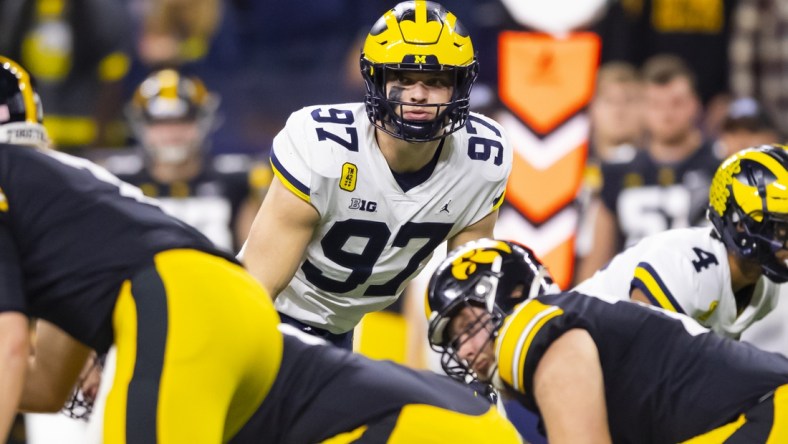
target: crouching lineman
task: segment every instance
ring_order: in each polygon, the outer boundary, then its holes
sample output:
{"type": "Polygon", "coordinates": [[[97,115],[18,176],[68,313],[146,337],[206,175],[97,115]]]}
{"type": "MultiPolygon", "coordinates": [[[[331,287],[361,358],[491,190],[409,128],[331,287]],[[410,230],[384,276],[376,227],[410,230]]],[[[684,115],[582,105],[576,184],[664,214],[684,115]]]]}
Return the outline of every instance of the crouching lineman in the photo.
{"type": "Polygon", "coordinates": [[[540,416],[551,444],[589,442],[666,443],[687,442],[696,443],[726,442],[747,443],[788,442],[788,359],[712,333],[690,318],[643,304],[584,296],[575,292],[548,294],[553,287],[550,276],[529,249],[512,242],[485,239],[469,243],[452,252],[431,277],[428,293],[430,346],[442,353],[441,364],[448,374],[460,380],[476,379],[492,384],[540,416]]]}
{"type": "Polygon", "coordinates": [[[57,411],[64,405],[92,348],[101,354],[114,344],[117,351],[116,370],[107,401],[103,426],[104,443],[320,442],[336,436],[379,442],[413,442],[424,432],[428,442],[457,442],[468,436],[479,442],[518,442],[516,431],[490,406],[461,386],[398,367],[351,356],[349,352],[312,350],[278,332],[279,319],[267,294],[250,274],[193,228],[164,213],[154,200],[91,162],[43,148],[42,110],[28,73],[14,61],[0,57],[0,139],[18,144],[0,143],[0,442],[5,442],[11,421],[18,408],[30,411],[57,411]],[[38,331],[30,360],[29,318],[39,318],[53,327],[38,331]]]}
{"type": "Polygon", "coordinates": [[[716,171],[709,193],[708,217],[712,227],[678,228],[651,235],[617,255],[606,267],[574,288],[578,293],[636,300],[687,315],[719,334],[736,339],[750,326],[764,317],[777,306],[781,284],[788,282],[788,247],[788,151],[783,145],[764,145],[743,150],[727,158],[716,171]]]}

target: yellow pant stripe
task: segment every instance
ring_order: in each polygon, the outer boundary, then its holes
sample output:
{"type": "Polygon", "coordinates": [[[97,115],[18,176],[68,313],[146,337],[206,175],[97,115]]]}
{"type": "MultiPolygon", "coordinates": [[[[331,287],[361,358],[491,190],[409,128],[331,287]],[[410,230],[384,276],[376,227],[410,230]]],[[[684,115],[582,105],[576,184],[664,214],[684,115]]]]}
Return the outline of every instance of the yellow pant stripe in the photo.
{"type": "Polygon", "coordinates": [[[348,444],[352,443],[361,437],[367,429],[366,425],[357,428],[353,430],[348,432],[344,432],[323,441],[322,444],[348,444]]]}
{"type": "Polygon", "coordinates": [[[788,385],[784,385],[775,390],[774,401],[774,419],[772,429],[767,440],[767,444],[776,444],[788,442],[788,385]]]}
{"type": "MultiPolygon", "coordinates": [[[[155,268],[166,292],[167,325],[165,351],[159,384],[158,403],[156,415],[156,436],[159,443],[210,443],[225,442],[235,435],[259,406],[272,386],[279,369],[283,347],[281,334],[277,330],[278,318],[270,299],[260,285],[242,268],[224,259],[193,250],[169,250],[155,256],[155,268]]],[[[118,371],[107,404],[107,422],[115,421],[105,434],[105,443],[125,443],[126,400],[135,365],[138,334],[137,328],[146,328],[145,319],[137,319],[135,301],[144,301],[146,293],[136,294],[134,286],[137,276],[124,286],[114,312],[114,324],[118,354],[118,371]]]]}
{"type": "Polygon", "coordinates": [[[410,444],[414,443],[429,444],[462,442],[480,444],[495,444],[522,443],[520,436],[512,424],[507,420],[492,406],[485,414],[477,416],[467,415],[433,406],[420,404],[411,404],[404,407],[399,416],[395,427],[388,441],[389,444],[410,444]]]}
{"type": "Polygon", "coordinates": [[[745,415],[742,414],[734,421],[712,430],[682,443],[683,444],[721,444],[746,423],[745,415]]]}
{"type": "Polygon", "coordinates": [[[122,286],[113,315],[113,323],[115,330],[115,342],[117,350],[117,361],[112,390],[109,392],[106,403],[104,421],[104,443],[125,443],[127,393],[127,389],[132,377],[136,359],[136,341],[137,323],[135,302],[131,294],[131,288],[130,281],[125,281],[122,286]]]}

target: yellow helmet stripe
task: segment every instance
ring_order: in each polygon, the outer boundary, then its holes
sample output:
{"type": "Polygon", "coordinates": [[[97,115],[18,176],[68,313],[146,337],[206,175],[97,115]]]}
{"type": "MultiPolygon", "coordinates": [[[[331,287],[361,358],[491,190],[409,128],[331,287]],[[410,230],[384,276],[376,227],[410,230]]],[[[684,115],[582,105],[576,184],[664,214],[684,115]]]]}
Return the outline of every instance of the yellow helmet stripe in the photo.
{"type": "Polygon", "coordinates": [[[386,29],[375,35],[370,34],[367,38],[363,51],[365,58],[374,63],[400,63],[408,56],[412,56],[420,60],[424,60],[423,56],[434,56],[441,65],[467,66],[473,63],[475,57],[470,37],[457,33],[455,27],[458,18],[448,11],[442,19],[444,24],[437,20],[428,21],[429,11],[425,0],[415,0],[413,9],[415,16],[413,20],[400,20],[395,10],[391,10],[384,14],[386,29]]]}
{"type": "Polygon", "coordinates": [[[415,3],[415,18],[416,18],[415,22],[418,24],[427,24],[427,14],[426,1],[422,0],[417,0],[413,3],[415,3]]]}
{"type": "Polygon", "coordinates": [[[160,97],[168,99],[177,99],[177,88],[179,76],[174,70],[165,70],[160,72],[158,78],[160,86],[160,97]]]}
{"type": "Polygon", "coordinates": [[[518,306],[512,314],[505,320],[496,345],[496,353],[500,378],[518,392],[525,393],[525,378],[523,372],[528,356],[528,352],[536,335],[545,324],[552,319],[563,314],[563,310],[559,307],[545,304],[532,298],[518,306]]]}
{"type": "Polygon", "coordinates": [[[425,291],[424,298],[424,308],[427,321],[428,320],[430,319],[432,312],[429,302],[429,288],[425,291]]]}
{"type": "Polygon", "coordinates": [[[2,56],[0,56],[0,63],[11,68],[10,71],[14,73],[19,81],[18,85],[22,96],[25,107],[25,122],[38,123],[37,114],[37,108],[35,98],[35,92],[33,89],[30,77],[26,70],[17,63],[12,60],[2,56]]]}

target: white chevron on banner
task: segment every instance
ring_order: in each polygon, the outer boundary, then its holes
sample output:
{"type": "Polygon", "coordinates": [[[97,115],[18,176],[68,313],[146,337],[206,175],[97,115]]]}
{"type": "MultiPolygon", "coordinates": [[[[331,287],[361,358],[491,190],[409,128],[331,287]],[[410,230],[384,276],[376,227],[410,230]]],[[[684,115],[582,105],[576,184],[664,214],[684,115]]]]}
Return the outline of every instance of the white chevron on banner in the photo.
{"type": "Polygon", "coordinates": [[[498,220],[495,226],[494,237],[502,239],[511,239],[519,242],[529,247],[539,256],[544,255],[553,250],[574,235],[578,222],[579,213],[574,206],[568,206],[538,227],[532,225],[515,210],[505,205],[500,211],[498,220]]]}
{"type": "Polygon", "coordinates": [[[495,119],[503,126],[514,149],[521,157],[527,160],[535,168],[545,170],[582,144],[588,141],[590,125],[587,113],[579,113],[559,127],[552,133],[541,139],[537,136],[516,117],[508,111],[501,111],[495,115],[495,119]]]}

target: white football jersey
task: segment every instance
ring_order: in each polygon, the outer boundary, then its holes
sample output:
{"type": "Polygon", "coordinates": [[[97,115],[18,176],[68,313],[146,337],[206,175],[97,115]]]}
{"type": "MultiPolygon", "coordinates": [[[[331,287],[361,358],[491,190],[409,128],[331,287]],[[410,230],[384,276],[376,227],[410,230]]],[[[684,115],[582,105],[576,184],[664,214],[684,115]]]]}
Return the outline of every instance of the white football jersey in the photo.
{"type": "Polygon", "coordinates": [[[307,107],[292,114],[285,127],[274,139],[271,160],[276,176],[295,194],[316,208],[321,219],[301,265],[287,288],[278,295],[275,304],[279,311],[309,324],[337,333],[350,331],[366,313],[382,309],[396,300],[407,284],[429,260],[435,247],[486,216],[501,204],[512,163],[512,152],[500,126],[487,117],[472,112],[466,126],[444,139],[434,170],[427,180],[406,192],[399,186],[376,142],[374,128],[369,121],[363,103],[307,107]]]}
{"type": "Polygon", "coordinates": [[[729,337],[738,339],[741,333],[754,322],[762,318],[776,306],[780,286],[762,276],[756,284],[750,304],[738,315],[732,285],[727,251],[723,242],[713,237],[711,227],[673,229],[651,235],[614,257],[608,266],[577,286],[574,290],[588,295],[628,300],[631,288],[638,287],[653,304],[672,311],[687,314],[717,333],[729,337]]]}

